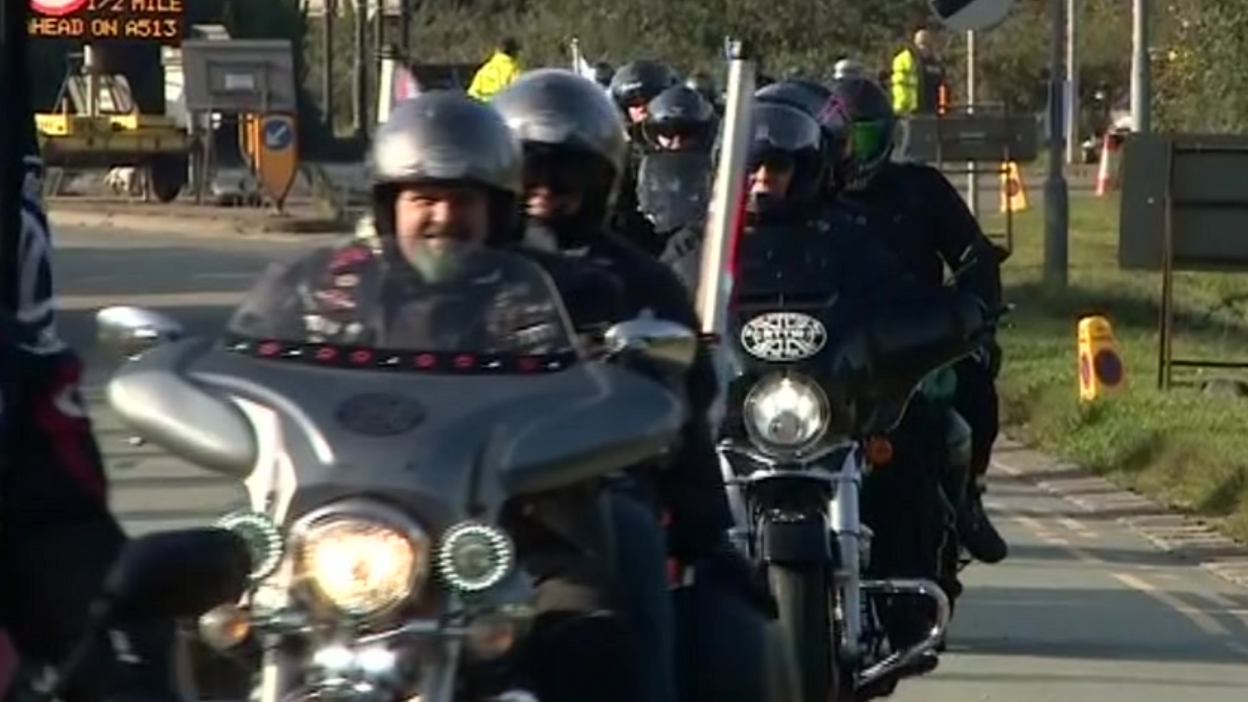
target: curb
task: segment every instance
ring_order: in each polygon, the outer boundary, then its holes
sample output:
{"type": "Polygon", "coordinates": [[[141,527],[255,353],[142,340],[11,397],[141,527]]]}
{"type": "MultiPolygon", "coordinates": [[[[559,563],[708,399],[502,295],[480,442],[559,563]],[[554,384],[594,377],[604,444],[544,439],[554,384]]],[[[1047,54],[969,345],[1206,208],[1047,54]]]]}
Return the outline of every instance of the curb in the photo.
{"type": "Polygon", "coordinates": [[[337,219],[293,216],[285,217],[250,217],[228,214],[173,216],[166,214],[107,211],[91,212],[54,208],[48,211],[49,222],[54,227],[118,229],[164,234],[183,238],[205,238],[228,236],[238,236],[254,239],[285,241],[297,241],[326,235],[343,236],[349,235],[355,227],[351,224],[337,219]]]}
{"type": "Polygon", "coordinates": [[[1150,499],[1124,489],[1080,466],[1051,458],[1011,439],[999,440],[994,451],[993,467],[1008,475],[1031,482],[1045,492],[1072,505],[1085,514],[1095,514],[1122,524],[1160,549],[1238,586],[1248,587],[1248,548],[1224,535],[1208,520],[1176,512],[1150,499]]]}

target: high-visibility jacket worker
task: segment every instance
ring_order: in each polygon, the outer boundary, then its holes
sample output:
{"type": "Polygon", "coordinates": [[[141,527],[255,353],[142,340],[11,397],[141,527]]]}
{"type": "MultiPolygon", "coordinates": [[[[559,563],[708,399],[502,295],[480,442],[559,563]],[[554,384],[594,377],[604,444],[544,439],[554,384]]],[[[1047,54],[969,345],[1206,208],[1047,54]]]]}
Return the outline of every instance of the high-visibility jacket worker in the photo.
{"type": "Polygon", "coordinates": [[[947,89],[945,85],[945,68],[934,53],[931,34],[926,30],[919,30],[914,36],[913,44],[904,48],[896,54],[892,62],[891,79],[891,94],[894,111],[901,116],[916,114],[935,114],[944,112],[947,105],[947,89]]]}
{"type": "Polygon", "coordinates": [[[501,42],[493,55],[476,73],[467,91],[468,95],[479,100],[487,100],[507,87],[519,77],[521,70],[518,60],[520,45],[515,38],[506,38],[501,42]]]}

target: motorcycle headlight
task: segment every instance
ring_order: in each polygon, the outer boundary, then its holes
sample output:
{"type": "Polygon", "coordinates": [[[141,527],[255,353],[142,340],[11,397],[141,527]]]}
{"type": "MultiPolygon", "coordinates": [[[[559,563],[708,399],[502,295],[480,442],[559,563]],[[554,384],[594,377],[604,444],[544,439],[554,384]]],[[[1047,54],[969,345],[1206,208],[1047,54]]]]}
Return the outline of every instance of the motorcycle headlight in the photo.
{"type": "Polygon", "coordinates": [[[769,376],[759,381],[749,392],[744,402],[743,415],[745,428],[751,440],[762,450],[783,453],[797,453],[809,448],[820,440],[826,431],[830,420],[830,408],[826,395],[816,383],[798,375],[786,374],[769,376]]]}
{"type": "Polygon", "coordinates": [[[375,616],[396,607],[418,592],[428,576],[430,549],[429,539],[423,531],[404,516],[378,517],[378,511],[370,509],[363,514],[346,511],[330,511],[318,517],[314,515],[299,527],[298,571],[322,599],[342,613],[355,617],[375,616]]]}
{"type": "Polygon", "coordinates": [[[505,532],[493,526],[477,522],[463,522],[448,529],[442,540],[438,553],[438,572],[447,585],[462,592],[471,593],[484,591],[501,583],[512,571],[515,565],[515,550],[511,540],[505,532]]]}

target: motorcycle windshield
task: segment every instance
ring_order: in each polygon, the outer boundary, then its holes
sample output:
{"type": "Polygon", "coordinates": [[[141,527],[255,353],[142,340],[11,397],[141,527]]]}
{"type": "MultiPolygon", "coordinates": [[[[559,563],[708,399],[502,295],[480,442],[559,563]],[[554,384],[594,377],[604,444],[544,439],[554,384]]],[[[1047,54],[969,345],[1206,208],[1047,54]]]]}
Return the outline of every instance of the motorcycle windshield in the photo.
{"type": "MultiPolygon", "coordinates": [[[[338,499],[367,495],[406,506],[435,528],[478,513],[493,513],[513,497],[545,493],[594,480],[662,454],[676,441],[685,419],[685,406],[661,384],[578,352],[567,313],[552,280],[534,262],[515,253],[452,248],[439,261],[447,266],[416,277],[409,272],[383,279],[347,312],[339,302],[333,324],[360,324],[370,344],[338,345],[315,333],[274,335],[288,319],[264,320],[253,305],[238,313],[224,344],[193,338],[157,348],[121,368],[110,384],[109,395],[122,418],[153,443],[195,463],[246,479],[251,490],[287,496],[286,518],[338,499]]],[[[296,314],[301,326],[318,330],[324,323],[296,314]]],[[[308,289],[284,296],[307,304],[308,289]]]]}
{"type": "MultiPolygon", "coordinates": [[[[332,276],[339,284],[299,284],[296,295],[306,303],[293,308],[276,300],[251,300],[233,316],[228,328],[233,342],[257,341],[351,347],[353,353],[398,354],[419,367],[421,357],[472,354],[484,356],[576,356],[576,334],[557,289],[543,269],[531,259],[510,251],[461,245],[449,241],[411,265],[376,265],[370,280],[356,273],[332,276]]],[[[285,289],[272,292],[261,290],[259,296],[289,294],[285,289]]],[[[366,368],[371,364],[363,363],[353,367],[366,368]]]]}
{"type": "Polygon", "coordinates": [[[641,162],[638,174],[637,195],[640,209],[654,224],[656,231],[666,233],[685,227],[700,225],[705,219],[709,207],[713,164],[709,154],[693,152],[660,152],[646,155],[641,162]]]}
{"type": "Polygon", "coordinates": [[[889,428],[899,417],[912,393],[925,376],[971,351],[977,343],[985,321],[978,301],[949,288],[926,289],[912,281],[905,268],[865,231],[846,230],[834,231],[813,227],[807,230],[757,229],[747,232],[739,242],[736,293],[731,316],[746,380],[782,366],[795,366],[813,376],[841,401],[875,406],[880,417],[866,420],[877,427],[889,428]]]}

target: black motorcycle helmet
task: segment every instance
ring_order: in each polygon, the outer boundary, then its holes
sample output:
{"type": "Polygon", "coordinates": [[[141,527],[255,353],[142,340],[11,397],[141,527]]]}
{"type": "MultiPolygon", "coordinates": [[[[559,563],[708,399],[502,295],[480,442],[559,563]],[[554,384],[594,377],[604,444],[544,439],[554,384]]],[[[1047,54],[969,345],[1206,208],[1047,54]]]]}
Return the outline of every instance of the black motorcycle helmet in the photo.
{"type": "Polygon", "coordinates": [[[670,67],[660,62],[649,60],[639,60],[625,64],[618,69],[612,79],[609,88],[612,98],[623,114],[628,115],[631,108],[644,107],[660,93],[678,82],[677,76],[670,67]]]}
{"type": "Polygon", "coordinates": [[[848,122],[847,135],[847,153],[844,176],[846,189],[858,190],[866,187],[891,159],[897,127],[897,119],[888,94],[878,82],[863,76],[847,76],[831,83],[833,105],[848,122]]]}
{"type": "Polygon", "coordinates": [[[666,89],[650,102],[647,109],[648,113],[641,132],[649,145],[666,150],[708,150],[715,136],[716,116],[713,106],[693,89],[682,85],[676,85],[666,89]],[[669,148],[661,142],[678,136],[683,143],[676,148],[669,148]]]}
{"type": "Polygon", "coordinates": [[[490,106],[456,91],[431,91],[400,103],[375,135],[369,160],[374,226],[388,253],[392,253],[395,231],[394,203],[403,186],[425,183],[471,183],[485,188],[490,198],[491,243],[503,243],[514,239],[519,230],[518,199],[523,191],[523,165],[520,147],[507,125],[490,106]]]}
{"type": "Polygon", "coordinates": [[[698,93],[714,108],[720,103],[721,96],[712,77],[706,71],[696,71],[687,77],[684,85],[698,93]]]}
{"type": "Polygon", "coordinates": [[[817,81],[801,78],[794,78],[766,86],[757,91],[755,95],[760,102],[787,105],[801,110],[815,119],[821,128],[824,140],[821,150],[824,158],[824,187],[834,189],[840,185],[841,162],[844,157],[847,123],[841,110],[837,109],[831,90],[817,81]]]}
{"type": "Polygon", "coordinates": [[[614,68],[608,63],[604,61],[599,61],[593,65],[593,80],[605,89],[609,89],[615,73],[614,68]]]}
{"type": "Polygon", "coordinates": [[[541,177],[551,188],[581,195],[581,208],[575,216],[564,222],[548,224],[564,248],[583,245],[585,237],[600,231],[610,213],[626,160],[628,145],[621,115],[605,92],[574,72],[558,69],[538,69],[524,74],[507,88],[493,97],[490,104],[503,118],[523,147],[526,178],[541,177]]]}
{"type": "Polygon", "coordinates": [[[822,149],[823,135],[818,122],[811,116],[798,108],[786,104],[757,101],[751,111],[752,136],[748,168],[751,175],[756,174],[760,167],[791,173],[787,190],[782,194],[754,192],[752,183],[747,208],[753,215],[768,216],[799,212],[817,200],[820,194],[824,164],[822,149]]]}

